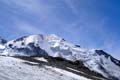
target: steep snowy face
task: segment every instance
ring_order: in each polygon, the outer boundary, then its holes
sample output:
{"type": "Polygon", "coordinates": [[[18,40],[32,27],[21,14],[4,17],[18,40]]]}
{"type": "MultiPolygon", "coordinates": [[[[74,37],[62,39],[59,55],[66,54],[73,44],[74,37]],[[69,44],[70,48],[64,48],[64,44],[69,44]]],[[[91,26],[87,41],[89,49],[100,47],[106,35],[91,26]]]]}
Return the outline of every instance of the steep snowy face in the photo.
{"type": "Polygon", "coordinates": [[[110,77],[108,78],[119,80],[120,78],[120,61],[119,61],[106,53],[104,51],[100,50],[96,50],[92,49],[92,50],[82,48],[78,45],[74,45],[67,42],[64,39],[57,36],[53,34],[49,35],[35,35],[27,36],[14,40],[10,41],[6,44],[5,45],[6,47],[2,55],[16,56],[45,56],[60,57],[74,62],[75,61],[82,61],[86,67],[87,67],[91,70],[99,73],[106,77],[110,77]]]}
{"type": "Polygon", "coordinates": [[[114,58],[110,55],[102,50],[95,50],[97,54],[100,54],[98,55],[103,56],[108,59],[109,57],[111,61],[112,62],[117,65],[120,66],[120,61],[114,58]]]}
{"type": "Polygon", "coordinates": [[[66,59],[69,60],[75,61],[74,56],[72,49],[74,48],[78,48],[72,44],[66,42],[64,39],[52,34],[53,35],[48,35],[46,36],[46,40],[49,46],[49,47],[53,54],[50,54],[51,56],[56,57],[61,57],[66,59]]]}
{"type": "Polygon", "coordinates": [[[85,60],[85,65],[91,70],[95,71],[102,74],[103,75],[113,80],[119,80],[120,78],[120,65],[119,67],[120,64],[118,60],[114,59],[114,58],[103,51],[101,50],[94,50],[94,52],[92,52],[92,54],[95,53],[95,55],[92,55],[87,58],[89,58],[86,62],[85,60]]]}

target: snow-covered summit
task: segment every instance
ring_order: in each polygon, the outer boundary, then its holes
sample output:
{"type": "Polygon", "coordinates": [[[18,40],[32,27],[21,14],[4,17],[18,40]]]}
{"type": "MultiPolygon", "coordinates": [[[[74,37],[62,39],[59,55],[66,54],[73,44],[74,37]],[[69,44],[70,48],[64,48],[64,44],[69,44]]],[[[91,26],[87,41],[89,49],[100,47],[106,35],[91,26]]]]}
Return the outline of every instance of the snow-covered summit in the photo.
{"type": "Polygon", "coordinates": [[[8,41],[5,45],[5,49],[1,54],[1,55],[16,56],[45,56],[60,57],[73,62],[76,61],[82,61],[86,67],[87,67],[92,71],[94,71],[101,74],[105,77],[112,79],[120,80],[120,61],[119,61],[111,56],[105,52],[101,50],[97,50],[93,49],[91,50],[82,48],[79,46],[74,45],[70,43],[69,43],[62,38],[57,36],[53,34],[49,35],[45,35],[39,34],[40,35],[35,35],[25,36],[14,40],[8,41]]]}

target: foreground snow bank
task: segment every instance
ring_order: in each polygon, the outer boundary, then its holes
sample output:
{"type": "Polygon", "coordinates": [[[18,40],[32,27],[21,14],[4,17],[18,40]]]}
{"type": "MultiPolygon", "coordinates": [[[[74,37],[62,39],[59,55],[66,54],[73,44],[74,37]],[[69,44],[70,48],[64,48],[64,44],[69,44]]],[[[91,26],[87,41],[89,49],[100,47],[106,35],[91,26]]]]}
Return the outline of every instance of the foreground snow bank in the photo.
{"type": "MultiPolygon", "coordinates": [[[[15,58],[9,57],[0,56],[0,80],[91,80],[81,76],[79,76],[75,74],[69,73],[71,72],[64,71],[66,73],[64,73],[58,72],[63,70],[56,68],[55,68],[51,66],[41,66],[39,65],[41,67],[25,64],[23,63],[27,63],[26,61],[15,58]],[[67,73],[71,74],[74,76],[70,76],[66,74],[67,73]],[[75,77],[78,76],[77,78],[75,77]]],[[[39,61],[46,61],[44,60],[40,58],[39,57],[39,61]]],[[[36,65],[37,63],[32,62],[32,64],[36,65]]]]}

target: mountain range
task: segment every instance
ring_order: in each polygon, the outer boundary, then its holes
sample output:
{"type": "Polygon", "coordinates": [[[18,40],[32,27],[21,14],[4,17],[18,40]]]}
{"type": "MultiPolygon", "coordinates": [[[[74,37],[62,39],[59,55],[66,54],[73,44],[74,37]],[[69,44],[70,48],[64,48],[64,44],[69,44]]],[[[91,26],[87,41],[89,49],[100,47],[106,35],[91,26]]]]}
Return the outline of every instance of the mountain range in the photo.
{"type": "Polygon", "coordinates": [[[0,64],[0,71],[3,70],[3,73],[5,73],[7,75],[9,74],[5,71],[3,69],[6,68],[9,73],[11,72],[11,74],[11,75],[7,77],[8,76],[3,77],[3,75],[4,74],[0,74],[1,80],[21,80],[23,79],[19,79],[19,74],[21,75],[23,71],[27,71],[29,72],[24,75],[28,75],[28,73],[34,76],[33,73],[36,75],[40,74],[40,78],[38,77],[33,78],[33,79],[29,77],[23,80],[120,80],[120,61],[116,59],[109,54],[102,50],[92,49],[87,49],[83,48],[79,45],[75,45],[68,42],[64,39],[54,34],[36,34],[38,35],[34,35],[24,36],[20,38],[8,41],[4,39],[0,38],[0,55],[1,59],[0,64]],[[8,66],[10,65],[12,71],[13,68],[13,71],[16,70],[15,72],[14,74],[9,70],[8,66]],[[17,72],[16,71],[17,71],[16,68],[19,66],[22,72],[17,72]],[[14,75],[15,74],[16,74],[17,78],[15,79],[10,77],[14,75]],[[42,73],[43,75],[43,70],[46,77],[47,78],[43,78],[42,73]],[[32,71],[26,70],[27,68],[26,67],[32,71]],[[35,67],[40,67],[35,69],[35,67]],[[4,68],[2,66],[3,64],[4,68]],[[38,72],[36,71],[37,69],[38,71],[38,72]],[[17,67],[16,66],[14,65],[17,65],[17,67]],[[49,74],[46,73],[48,72],[49,74]],[[18,73],[18,77],[17,74],[17,73],[18,73]]]}

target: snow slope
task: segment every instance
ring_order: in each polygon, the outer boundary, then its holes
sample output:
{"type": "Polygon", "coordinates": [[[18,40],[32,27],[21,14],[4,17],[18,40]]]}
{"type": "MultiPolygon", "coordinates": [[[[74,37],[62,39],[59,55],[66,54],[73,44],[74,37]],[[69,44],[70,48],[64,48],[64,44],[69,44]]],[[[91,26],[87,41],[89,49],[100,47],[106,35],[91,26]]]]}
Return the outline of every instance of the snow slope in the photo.
{"type": "MultiPolygon", "coordinates": [[[[9,57],[0,56],[0,80],[91,80],[89,79],[79,75],[74,74],[64,70],[50,66],[45,65],[41,65],[35,66],[36,65],[39,63],[31,62],[23,60],[17,58],[9,57]],[[33,65],[24,64],[26,63],[30,63],[33,65]],[[62,72],[64,73],[61,73],[62,72]]],[[[47,60],[41,59],[43,58],[38,58],[39,61],[44,61],[44,62],[47,60]]]]}
{"type": "Polygon", "coordinates": [[[93,49],[92,50],[81,48],[80,46],[71,44],[65,41],[64,39],[57,36],[53,34],[49,35],[44,35],[41,34],[37,35],[25,36],[15,40],[9,41],[5,44],[5,47],[1,55],[12,56],[45,56],[60,57],[73,62],[78,61],[82,61],[86,67],[87,67],[92,71],[94,71],[101,74],[105,77],[116,80],[120,80],[120,61],[119,61],[106,53],[105,52],[101,50],[97,50],[93,49]]]}

